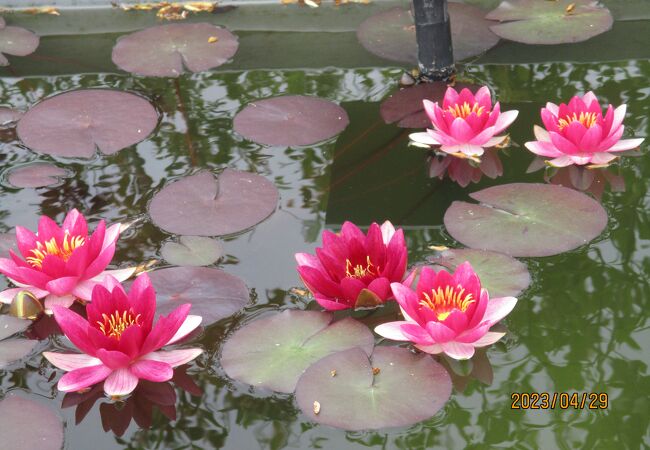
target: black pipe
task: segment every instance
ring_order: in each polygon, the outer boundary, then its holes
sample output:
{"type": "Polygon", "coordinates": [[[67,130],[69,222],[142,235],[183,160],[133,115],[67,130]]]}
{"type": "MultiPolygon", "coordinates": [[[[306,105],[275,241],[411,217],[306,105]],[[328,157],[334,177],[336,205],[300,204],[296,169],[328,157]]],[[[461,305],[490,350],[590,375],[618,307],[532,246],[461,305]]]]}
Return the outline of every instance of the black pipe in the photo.
{"type": "Polygon", "coordinates": [[[420,73],[420,81],[448,81],[455,72],[449,16],[447,8],[447,0],[412,0],[414,8],[417,44],[418,50],[418,66],[420,73]]]}

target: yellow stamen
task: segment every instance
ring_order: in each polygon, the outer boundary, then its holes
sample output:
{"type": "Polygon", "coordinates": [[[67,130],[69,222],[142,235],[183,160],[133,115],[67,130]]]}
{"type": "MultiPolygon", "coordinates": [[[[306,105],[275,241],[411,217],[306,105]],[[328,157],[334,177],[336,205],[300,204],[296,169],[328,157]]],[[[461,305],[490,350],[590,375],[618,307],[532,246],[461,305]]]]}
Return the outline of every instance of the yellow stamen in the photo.
{"type": "Polygon", "coordinates": [[[354,278],[362,278],[368,275],[378,276],[379,272],[379,268],[373,265],[371,261],[369,256],[367,256],[366,261],[366,267],[360,264],[353,266],[351,260],[346,258],[346,276],[354,278]]]}
{"type": "Polygon", "coordinates": [[[136,325],[140,325],[141,314],[135,315],[133,311],[130,308],[129,311],[123,311],[121,315],[119,311],[116,311],[110,315],[102,314],[103,321],[97,321],[100,331],[105,335],[109,337],[113,337],[119,340],[122,334],[129,326],[136,325]]]}
{"type": "Polygon", "coordinates": [[[61,244],[58,243],[54,237],[49,240],[44,242],[37,241],[36,248],[31,250],[32,256],[26,258],[26,261],[34,267],[41,269],[43,261],[47,255],[51,255],[56,256],[66,261],[70,258],[74,250],[81,246],[85,243],[85,238],[81,236],[77,236],[71,237],[67,231],[66,231],[61,244]]]}
{"type": "Polygon", "coordinates": [[[450,113],[456,118],[464,118],[468,117],[472,113],[476,113],[477,116],[481,116],[484,111],[484,107],[476,103],[470,106],[470,104],[466,102],[461,105],[457,104],[449,107],[447,110],[450,113]]]}
{"type": "Polygon", "coordinates": [[[593,112],[582,112],[578,115],[575,113],[568,115],[563,118],[558,120],[558,126],[561,131],[570,124],[574,122],[579,122],[587,128],[589,128],[596,124],[597,120],[597,114],[593,112]]]}
{"type": "Polygon", "coordinates": [[[451,313],[455,309],[465,312],[471,303],[475,302],[471,293],[465,294],[465,289],[458,284],[457,287],[446,286],[444,290],[440,287],[431,291],[431,296],[423,292],[424,299],[420,301],[420,305],[428,308],[437,314],[438,321],[444,321],[451,313]]]}

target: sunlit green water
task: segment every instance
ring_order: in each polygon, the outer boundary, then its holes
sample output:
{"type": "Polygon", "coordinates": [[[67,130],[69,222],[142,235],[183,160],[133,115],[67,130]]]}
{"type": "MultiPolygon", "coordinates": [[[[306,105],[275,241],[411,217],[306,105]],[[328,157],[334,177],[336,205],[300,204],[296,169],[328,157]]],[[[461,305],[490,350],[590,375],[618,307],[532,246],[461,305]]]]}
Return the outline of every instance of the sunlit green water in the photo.
{"type": "MultiPolygon", "coordinates": [[[[165,183],[201,168],[220,169],[231,167],[259,173],[274,181],[281,193],[280,208],[266,221],[249,231],[224,240],[228,256],[220,267],[243,278],[252,291],[252,301],[243,313],[208,327],[198,342],[207,352],[193,364],[192,376],[206,393],[200,399],[179,391],[178,419],[172,422],[156,413],[152,430],[140,430],[133,423],[122,438],[103,432],[97,406],[76,426],[73,408],[64,410],[66,448],[223,448],[235,449],[326,448],[638,448],[650,446],[649,412],[650,309],[650,226],[648,222],[650,161],[645,157],[627,159],[620,168],[627,184],[625,193],[604,193],[602,200],[611,221],[601,237],[586,247],[559,256],[526,260],[534,281],[506,321],[508,336],[487,351],[490,369],[483,360],[481,370],[488,385],[470,377],[457,383],[451,401],[434,418],[411,427],[369,432],[345,432],[312,423],[303,416],[288,395],[272,395],[227,378],[217,361],[224,339],[238,327],[262,315],[286,308],[306,308],[304,303],[287,292],[299,284],[292,254],[316,248],[322,229],[339,226],[346,218],[361,224],[388,219],[406,228],[411,262],[423,260],[432,244],[455,245],[442,228],[442,215],[451,202],[485,186],[517,181],[542,181],[542,175],[524,173],[533,156],[522,148],[539,119],[539,108],[547,101],[566,101],[574,94],[592,90],[608,104],[628,103],[627,130],[638,137],[650,135],[650,61],[632,60],[623,62],[580,64],[561,63],[471,66],[465,74],[492,87],[504,109],[519,109],[521,115],[510,130],[514,145],[503,158],[505,176],[460,188],[449,180],[428,179],[424,152],[407,147],[407,131],[383,123],[379,115],[379,102],[395,89],[401,70],[390,66],[358,69],[229,70],[227,65],[213,72],[181,76],[178,82],[113,73],[48,76],[33,76],[18,69],[0,80],[0,104],[25,109],[44,97],[75,88],[104,86],[139,92],[154,100],[164,117],[152,137],[113,156],[74,162],[37,155],[21,147],[9,133],[2,136],[1,169],[31,161],[54,161],[72,169],[76,175],[53,188],[0,190],[0,232],[19,224],[34,228],[41,213],[61,219],[67,210],[76,206],[91,219],[126,220],[145,214],[148,201],[165,183]],[[244,140],[232,131],[232,116],[251,100],[282,94],[316,95],[340,103],[350,115],[350,125],[340,136],[318,146],[303,148],[268,148],[244,140]],[[606,392],[610,398],[607,410],[511,410],[512,392],[606,392]]],[[[58,410],[63,396],[56,391],[52,368],[38,354],[0,374],[0,393],[22,388],[47,399],[58,410]]],[[[127,232],[119,242],[115,261],[127,265],[157,257],[161,243],[172,237],[146,221],[127,232]]],[[[43,73],[54,73],[69,63],[55,59],[37,61],[43,73]]],[[[279,68],[300,66],[289,54],[279,68]]],[[[97,51],[108,56],[108,46],[97,51]]]]}

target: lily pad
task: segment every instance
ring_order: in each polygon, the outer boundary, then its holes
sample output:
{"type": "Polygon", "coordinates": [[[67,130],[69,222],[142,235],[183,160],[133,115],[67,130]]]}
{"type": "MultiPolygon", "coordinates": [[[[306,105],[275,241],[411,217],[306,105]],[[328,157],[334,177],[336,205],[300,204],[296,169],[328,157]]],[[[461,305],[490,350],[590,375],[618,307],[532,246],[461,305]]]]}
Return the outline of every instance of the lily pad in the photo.
{"type": "Polygon", "coordinates": [[[10,339],[6,340],[0,341],[0,369],[1,369],[15,362],[20,360],[29,355],[38,343],[38,341],[25,339],[10,339]]]}
{"type": "Polygon", "coordinates": [[[530,274],[525,264],[505,254],[491,251],[472,249],[449,249],[427,259],[432,263],[445,268],[453,272],[457,266],[468,260],[480,278],[482,286],[487,289],[491,297],[516,296],[528,287],[531,281],[530,274]]]}
{"type": "Polygon", "coordinates": [[[593,0],[565,0],[549,1],[527,0],[505,0],[494,10],[487,15],[488,19],[504,22],[490,27],[493,32],[504,39],[530,44],[542,44],[546,45],[581,42],[607,31],[612,27],[613,18],[609,10],[593,0]]]}
{"type": "Polygon", "coordinates": [[[224,345],[222,353],[221,364],[229,376],[257,387],[262,387],[285,393],[293,392],[299,377],[311,364],[330,354],[357,347],[360,353],[366,356],[372,351],[374,340],[372,333],[366,326],[348,317],[332,324],[333,314],[311,311],[286,310],[281,313],[257,320],[236,331],[224,345]]]}
{"type": "Polygon", "coordinates": [[[211,238],[198,236],[181,236],[178,242],[166,242],[161,249],[161,254],[164,259],[171,264],[182,266],[203,266],[212,264],[221,258],[224,253],[223,247],[219,241],[211,238]]]}
{"type": "Polygon", "coordinates": [[[39,163],[32,163],[11,169],[7,176],[8,182],[13,186],[20,188],[35,188],[48,186],[60,183],[60,178],[69,177],[70,172],[51,163],[37,162],[39,163]]]}
{"type": "Polygon", "coordinates": [[[43,404],[14,393],[9,393],[0,403],[0,422],[2,426],[0,430],[0,438],[3,448],[15,450],[60,450],[63,446],[63,424],[57,413],[43,404]]]}
{"type": "Polygon", "coordinates": [[[234,117],[233,124],[234,130],[247,139],[260,144],[275,146],[302,146],[314,144],[325,140],[337,135],[345,129],[349,123],[349,118],[345,110],[335,103],[320,98],[296,95],[263,99],[249,104],[234,117]]]}
{"type": "Polygon", "coordinates": [[[12,335],[26,330],[30,326],[32,322],[28,320],[20,319],[12,316],[6,315],[0,315],[0,340],[4,339],[12,335]]]}
{"type": "MultiPolygon", "coordinates": [[[[418,128],[416,129],[431,127],[431,123],[424,109],[422,100],[426,99],[441,104],[448,86],[445,82],[434,82],[430,83],[423,83],[413,86],[400,89],[392,94],[381,103],[380,108],[380,112],[381,116],[387,124],[395,123],[402,128],[418,128]]],[[[454,88],[460,91],[466,87],[475,93],[480,87],[478,86],[461,83],[457,83],[454,88]]]]}
{"type": "Polygon", "coordinates": [[[451,236],[468,247],[502,252],[512,256],[532,257],[553,255],[572,250],[591,241],[603,231],[607,224],[607,214],[599,203],[586,195],[565,187],[531,183],[514,183],[492,187],[470,194],[480,204],[474,204],[455,200],[444,215],[444,223],[451,236]]]}
{"type": "Polygon", "coordinates": [[[416,355],[404,348],[390,347],[376,347],[371,357],[359,348],[352,349],[330,355],[310,366],[300,378],[296,387],[296,400],[303,413],[315,422],[348,430],[377,429],[387,427],[407,426],[434,416],[450,398],[452,385],[450,377],[446,370],[429,355],[422,354],[416,355]]]}
{"type": "Polygon", "coordinates": [[[25,56],[34,52],[37,48],[39,44],[39,37],[35,34],[28,30],[20,27],[11,26],[7,26],[3,18],[0,24],[0,66],[8,66],[9,62],[4,54],[19,56],[25,56]]]}
{"type": "MultiPolygon", "coordinates": [[[[389,10],[378,13],[363,21],[357,31],[357,36],[361,44],[370,52],[380,57],[393,61],[413,64],[417,64],[417,47],[414,21],[410,11],[400,7],[396,7],[389,10]]],[[[485,19],[485,12],[479,8],[469,5],[458,3],[448,3],[448,10],[450,19],[454,58],[459,61],[481,54],[498,43],[499,39],[489,28],[495,23],[485,19]]]]}
{"type": "Polygon", "coordinates": [[[140,75],[164,77],[177,77],[182,73],[184,67],[191,72],[201,72],[222,65],[235,55],[238,48],[238,38],[224,28],[207,23],[176,23],[151,27],[122,37],[117,42],[112,51],[112,60],[119,67],[128,72],[140,75]]]}
{"type": "Polygon", "coordinates": [[[158,120],[158,114],[150,102],[141,96],[126,92],[106,89],[84,89],[67,92],[48,98],[30,109],[18,122],[17,133],[24,145],[37,152],[58,156],[82,158],[89,158],[93,156],[97,148],[104,154],[109,155],[144,140],[156,127],[158,120]]]}
{"type": "Polygon", "coordinates": [[[186,303],[192,303],[190,314],[202,316],[203,320],[202,324],[207,325],[229,316],[241,310],[250,300],[249,290],[240,278],[215,268],[193,267],[172,267],[153,271],[148,273],[157,294],[157,311],[161,314],[167,314],[180,305],[186,303]]]}
{"type": "Polygon", "coordinates": [[[229,169],[225,169],[216,180],[212,173],[205,171],[183,178],[166,186],[154,196],[149,206],[149,212],[154,224],[166,231],[175,234],[205,236],[226,235],[243,231],[261,222],[275,211],[279,195],[275,185],[267,179],[257,174],[229,169]]]}

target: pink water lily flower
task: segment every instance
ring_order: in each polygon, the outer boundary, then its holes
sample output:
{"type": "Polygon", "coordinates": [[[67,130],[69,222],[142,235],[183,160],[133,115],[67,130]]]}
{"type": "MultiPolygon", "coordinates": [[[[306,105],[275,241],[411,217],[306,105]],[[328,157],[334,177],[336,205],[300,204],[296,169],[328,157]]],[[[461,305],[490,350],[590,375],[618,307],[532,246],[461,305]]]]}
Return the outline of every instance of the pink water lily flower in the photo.
{"type": "Polygon", "coordinates": [[[29,290],[37,299],[45,298],[45,310],[51,310],[52,306],[57,305],[69,307],[77,298],[86,301],[90,300],[93,287],[104,279],[105,275],[111,275],[122,281],[134,274],[135,268],[116,270],[105,270],[113,257],[117,240],[120,233],[120,223],[107,228],[104,220],[100,221],[93,234],[89,235],[86,219],[78,210],[74,209],[67,214],[61,227],[47,216],[41,216],[36,234],[20,226],[15,227],[16,241],[20,256],[12,250],[9,251],[11,259],[0,257],[0,272],[9,278],[18,287],[0,291],[0,302],[11,303],[15,295],[22,290],[29,290]]]}
{"type": "Polygon", "coordinates": [[[642,143],[644,139],[627,139],[621,140],[624,130],[622,123],[626,112],[626,104],[621,105],[614,109],[612,105],[608,106],[605,116],[603,117],[601,106],[593,92],[589,92],[582,96],[575,96],[566,104],[556,105],[548,102],[541,112],[541,117],[546,130],[536,125],[534,129],[536,141],[527,142],[525,146],[532,152],[540,156],[552,158],[547,164],[557,167],[565,167],[573,164],[580,165],[592,164],[597,165],[607,164],[618,157],[617,152],[633,149],[637,147],[642,143]]]}
{"type": "Polygon", "coordinates": [[[402,229],[396,230],[388,220],[380,227],[376,222],[371,225],[366,236],[355,224],[345,222],[340,233],[336,234],[327,230],[322,233],[323,247],[316,249],[316,256],[298,252],[295,256],[298,265],[297,269],[303,281],[320,305],[327,310],[337,310],[378,305],[392,297],[389,283],[402,281],[406,272],[407,260],[407,249],[402,229]]]}
{"type": "Polygon", "coordinates": [[[409,136],[411,141],[417,144],[431,146],[440,146],[441,151],[452,154],[459,153],[472,157],[478,157],[482,155],[485,148],[496,146],[506,139],[506,135],[496,136],[509,126],[517,117],[519,111],[513,110],[501,113],[499,101],[492,106],[491,96],[488,88],[483,86],[474,95],[469,89],[465,88],[459,93],[452,87],[448,87],[444,96],[442,108],[436,103],[423,99],[424,108],[435,129],[429,129],[425,132],[414,133],[409,136]]]}
{"type": "Polygon", "coordinates": [[[375,327],[375,333],[392,340],[413,342],[417,348],[426,353],[437,354],[443,352],[454,359],[469,359],[474,355],[475,347],[482,347],[495,343],[505,334],[488,331],[492,326],[506,316],[514,307],[517,301],[514,297],[490,298],[487,290],[481,287],[481,282],[468,261],[457,267],[453,275],[443,270],[438,272],[428,267],[422,268],[415,291],[407,285],[399,283],[391,283],[391,288],[406,320],[386,323],[375,327]]]}
{"type": "Polygon", "coordinates": [[[136,278],[128,295],[115,278],[107,277],[104,285],[96,285],[92,293],[92,302],[86,307],[87,319],[62,306],[54,306],[54,317],[66,336],[82,353],[43,352],[44,357],[58,368],[69,372],[58,381],[58,389],[65,392],[72,392],[85,389],[104,380],[104,391],[108,396],[119,397],[131,393],[142,379],[156,382],[169,381],[173,375],[173,368],[189,362],[203,352],[200,348],[194,348],[160,351],[163,346],[171,344],[185,337],[201,323],[201,317],[188,315],[191,304],[183,304],[166,316],[160,316],[154,325],[154,317],[156,310],[156,295],[148,275],[144,274],[136,278]]]}

